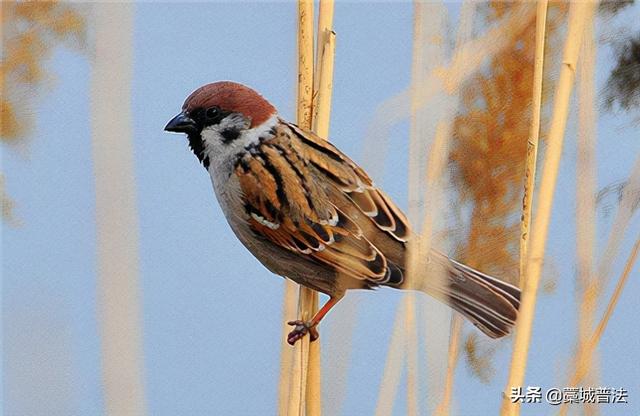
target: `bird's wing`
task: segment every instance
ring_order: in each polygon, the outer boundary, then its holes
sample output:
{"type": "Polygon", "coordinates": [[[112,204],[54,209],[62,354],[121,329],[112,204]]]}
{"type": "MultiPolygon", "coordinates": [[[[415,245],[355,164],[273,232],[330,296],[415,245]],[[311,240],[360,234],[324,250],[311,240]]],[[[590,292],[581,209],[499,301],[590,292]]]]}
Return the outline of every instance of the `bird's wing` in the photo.
{"type": "Polygon", "coordinates": [[[364,171],[332,145],[313,134],[295,126],[283,123],[273,130],[273,137],[256,143],[236,164],[235,173],[239,179],[245,209],[250,216],[250,227],[256,232],[275,244],[306,257],[310,257],[354,278],[363,279],[379,284],[401,279],[401,274],[393,262],[389,262],[371,234],[374,230],[401,245],[409,235],[409,226],[403,214],[383,193],[373,186],[372,182],[364,171]]]}

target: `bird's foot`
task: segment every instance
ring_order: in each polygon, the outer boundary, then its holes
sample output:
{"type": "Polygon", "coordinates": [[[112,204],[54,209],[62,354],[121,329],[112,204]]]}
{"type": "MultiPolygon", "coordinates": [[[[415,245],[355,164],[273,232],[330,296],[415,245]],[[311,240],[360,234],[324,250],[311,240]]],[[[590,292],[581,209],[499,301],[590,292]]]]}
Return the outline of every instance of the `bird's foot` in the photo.
{"type": "Polygon", "coordinates": [[[289,344],[293,346],[298,340],[302,338],[308,333],[310,337],[310,341],[312,342],[318,339],[319,335],[318,331],[315,327],[316,325],[309,321],[296,320],[288,322],[287,324],[295,327],[288,335],[287,340],[289,344]]]}

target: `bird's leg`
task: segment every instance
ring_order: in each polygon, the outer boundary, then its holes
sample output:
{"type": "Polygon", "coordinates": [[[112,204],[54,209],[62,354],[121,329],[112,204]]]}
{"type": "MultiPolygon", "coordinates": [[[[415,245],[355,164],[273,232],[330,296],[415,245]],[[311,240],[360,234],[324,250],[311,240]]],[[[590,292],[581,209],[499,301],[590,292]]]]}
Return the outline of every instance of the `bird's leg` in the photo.
{"type": "Polygon", "coordinates": [[[297,341],[303,337],[308,333],[312,342],[318,339],[319,335],[316,327],[319,323],[332,307],[336,305],[343,296],[332,296],[315,315],[310,321],[297,320],[288,322],[288,325],[291,325],[295,327],[288,335],[287,340],[290,345],[294,345],[297,341]]]}

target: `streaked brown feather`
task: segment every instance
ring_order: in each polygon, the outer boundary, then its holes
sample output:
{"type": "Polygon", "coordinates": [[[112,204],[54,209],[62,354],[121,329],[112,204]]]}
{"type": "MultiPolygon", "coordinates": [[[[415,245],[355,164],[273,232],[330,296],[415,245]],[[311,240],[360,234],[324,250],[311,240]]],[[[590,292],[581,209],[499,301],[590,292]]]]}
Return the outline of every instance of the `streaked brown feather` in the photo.
{"type": "Polygon", "coordinates": [[[236,170],[247,211],[256,214],[249,220],[252,229],[275,244],[328,265],[352,278],[369,281],[373,284],[385,282],[389,277],[387,253],[394,264],[403,265],[404,242],[409,228],[400,210],[376,188],[364,171],[332,145],[316,136],[292,125],[282,124],[276,128],[272,137],[264,139],[239,160],[236,170]]]}

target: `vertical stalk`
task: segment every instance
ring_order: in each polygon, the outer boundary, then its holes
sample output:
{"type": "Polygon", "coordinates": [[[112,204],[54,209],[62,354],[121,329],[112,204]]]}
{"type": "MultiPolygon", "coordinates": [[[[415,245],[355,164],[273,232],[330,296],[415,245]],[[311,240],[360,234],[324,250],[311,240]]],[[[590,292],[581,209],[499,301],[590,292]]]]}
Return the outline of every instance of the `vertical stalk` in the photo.
{"type": "Polygon", "coordinates": [[[334,0],[321,0],[319,6],[319,11],[317,41],[317,55],[316,62],[317,68],[314,75],[313,130],[316,134],[325,139],[328,139],[331,109],[335,47],[335,34],[332,29],[333,24],[334,0]]]}
{"type": "MultiPolygon", "coordinates": [[[[335,34],[332,30],[334,4],[333,0],[321,0],[319,7],[319,17],[317,39],[317,53],[316,68],[314,75],[312,130],[322,138],[328,138],[331,105],[335,46],[335,34]]],[[[308,375],[306,387],[306,416],[319,416],[321,412],[321,365],[320,342],[315,342],[309,345],[309,358],[308,375]]],[[[312,308],[308,313],[315,313],[318,307],[319,298],[317,293],[313,292],[312,308]]]]}
{"type": "Polygon", "coordinates": [[[585,2],[583,3],[572,3],[570,7],[568,29],[563,56],[563,61],[554,101],[554,106],[542,178],[540,183],[537,208],[530,247],[527,258],[527,266],[525,270],[524,283],[519,316],[517,323],[509,377],[505,390],[501,414],[514,416],[519,414],[519,403],[513,403],[509,400],[511,387],[523,386],[538,289],[548,230],[555,188],[557,180],[570,99],[575,75],[575,71],[585,23],[592,19],[595,3],[585,2]]]}
{"type": "Polygon", "coordinates": [[[295,316],[297,312],[297,301],[298,289],[296,283],[288,279],[285,279],[284,302],[283,300],[281,347],[280,368],[278,394],[278,415],[283,416],[287,415],[291,396],[290,392],[294,355],[294,351],[287,342],[287,336],[291,328],[287,323],[289,317],[295,316]]]}
{"type": "MultiPolygon", "coordinates": [[[[313,2],[309,0],[299,0],[297,4],[298,18],[298,30],[297,34],[298,56],[297,101],[297,124],[304,129],[310,129],[312,120],[313,72],[313,2]]],[[[309,336],[300,339],[293,348],[294,352],[293,365],[290,382],[288,416],[305,415],[307,391],[307,377],[309,368],[309,336]]],[[[298,316],[304,320],[309,320],[317,310],[318,304],[318,295],[312,290],[301,286],[299,290],[298,305],[298,316]]],[[[320,361],[312,360],[315,366],[320,361]]]]}
{"type": "Polygon", "coordinates": [[[139,248],[132,136],[131,87],[133,56],[133,5],[98,3],[93,6],[95,35],[95,54],[91,83],[92,141],[95,177],[98,295],[102,351],[102,361],[106,414],[111,416],[126,415],[137,416],[146,414],[143,379],[142,348],[138,286],[139,248]]]}
{"type": "Polygon", "coordinates": [[[543,69],[544,65],[544,48],[546,28],[546,20],[548,0],[538,0],[536,14],[536,33],[533,84],[532,109],[532,119],[527,149],[523,205],[521,224],[520,253],[520,266],[519,270],[520,282],[520,287],[524,288],[524,280],[531,221],[531,216],[533,200],[533,193],[535,182],[540,125],[542,98],[543,69]]]}
{"type": "Polygon", "coordinates": [[[568,385],[576,385],[582,381],[587,373],[590,355],[594,352],[615,309],[617,303],[640,252],[640,238],[638,238],[635,243],[627,260],[623,271],[619,279],[608,303],[604,313],[585,348],[586,359],[582,361],[583,366],[578,366],[568,385]]]}
{"type": "MultiPolygon", "coordinates": [[[[318,71],[314,74],[313,41],[313,2],[309,0],[298,0],[298,74],[297,97],[297,124],[304,129],[312,129],[322,137],[327,137],[329,128],[330,111],[333,77],[333,60],[335,48],[335,35],[331,30],[334,6],[332,0],[321,0],[317,44],[318,50],[317,62],[319,66],[318,71]]],[[[308,337],[304,337],[295,345],[291,381],[287,394],[289,398],[288,415],[298,415],[319,416],[321,412],[321,391],[320,342],[311,344],[308,337]]],[[[298,314],[302,320],[310,320],[318,309],[319,296],[316,292],[307,288],[300,287],[298,301],[298,314]]],[[[281,404],[286,390],[281,380],[281,404]]],[[[282,374],[286,373],[283,362],[282,374]]]]}
{"type": "MultiPolygon", "coordinates": [[[[578,337],[577,354],[574,364],[579,367],[583,366],[587,356],[585,348],[588,343],[593,327],[599,289],[594,271],[593,259],[595,258],[596,212],[595,202],[596,188],[596,163],[595,156],[597,115],[595,101],[595,77],[596,45],[594,37],[594,24],[593,20],[585,25],[585,29],[580,60],[580,75],[577,88],[579,109],[578,114],[577,156],[576,234],[577,269],[578,289],[578,337]]],[[[585,403],[585,412],[588,416],[596,410],[596,406],[585,403]]],[[[590,385],[596,385],[596,380],[590,380],[590,385]]]]}
{"type": "MultiPolygon", "coordinates": [[[[411,97],[409,151],[409,170],[408,175],[409,181],[408,198],[410,202],[409,207],[409,217],[411,222],[416,224],[421,214],[418,200],[421,189],[420,183],[422,182],[420,176],[421,167],[420,158],[425,140],[421,140],[417,99],[424,63],[424,14],[425,4],[419,1],[414,1],[413,38],[413,53],[411,73],[411,97]]],[[[419,414],[418,393],[418,347],[416,317],[416,294],[407,292],[403,297],[405,315],[403,325],[405,329],[405,339],[407,378],[407,416],[415,416],[419,414]]],[[[410,248],[408,255],[408,264],[415,263],[417,251],[410,248]]],[[[408,271],[407,276],[408,281],[413,278],[413,273],[408,271]]]]}
{"type": "Polygon", "coordinates": [[[405,309],[407,304],[402,300],[396,312],[393,326],[393,330],[386,359],[384,371],[379,390],[375,412],[375,416],[386,416],[392,414],[394,401],[397,393],[401,377],[405,350],[403,346],[405,332],[403,327],[403,323],[406,315],[405,309]]]}
{"type": "Polygon", "coordinates": [[[455,369],[457,364],[457,360],[459,353],[459,346],[463,319],[458,315],[454,315],[452,320],[450,340],[448,355],[447,371],[442,399],[435,411],[435,416],[446,416],[450,414],[450,407],[452,399],[452,395],[455,369]]]}
{"type": "MultiPolygon", "coordinates": [[[[455,371],[459,354],[459,346],[463,322],[462,317],[458,314],[453,314],[451,318],[451,323],[447,356],[447,366],[441,400],[435,408],[434,413],[439,416],[445,416],[449,414],[453,395],[453,391],[455,371]]],[[[458,29],[456,39],[454,54],[460,53],[464,44],[472,38],[476,8],[476,4],[473,1],[465,0],[461,7],[458,29]]],[[[451,124],[454,121],[449,119],[451,124]]]]}
{"type": "MultiPolygon", "coordinates": [[[[576,361],[576,366],[567,386],[575,386],[583,382],[588,373],[590,368],[591,356],[594,353],[615,308],[640,251],[640,237],[634,245],[625,265],[625,267],[618,281],[604,313],[596,328],[584,345],[581,351],[585,358],[576,361]]],[[[559,415],[563,416],[567,414],[568,408],[567,404],[563,403],[559,410],[559,415]]]]}

